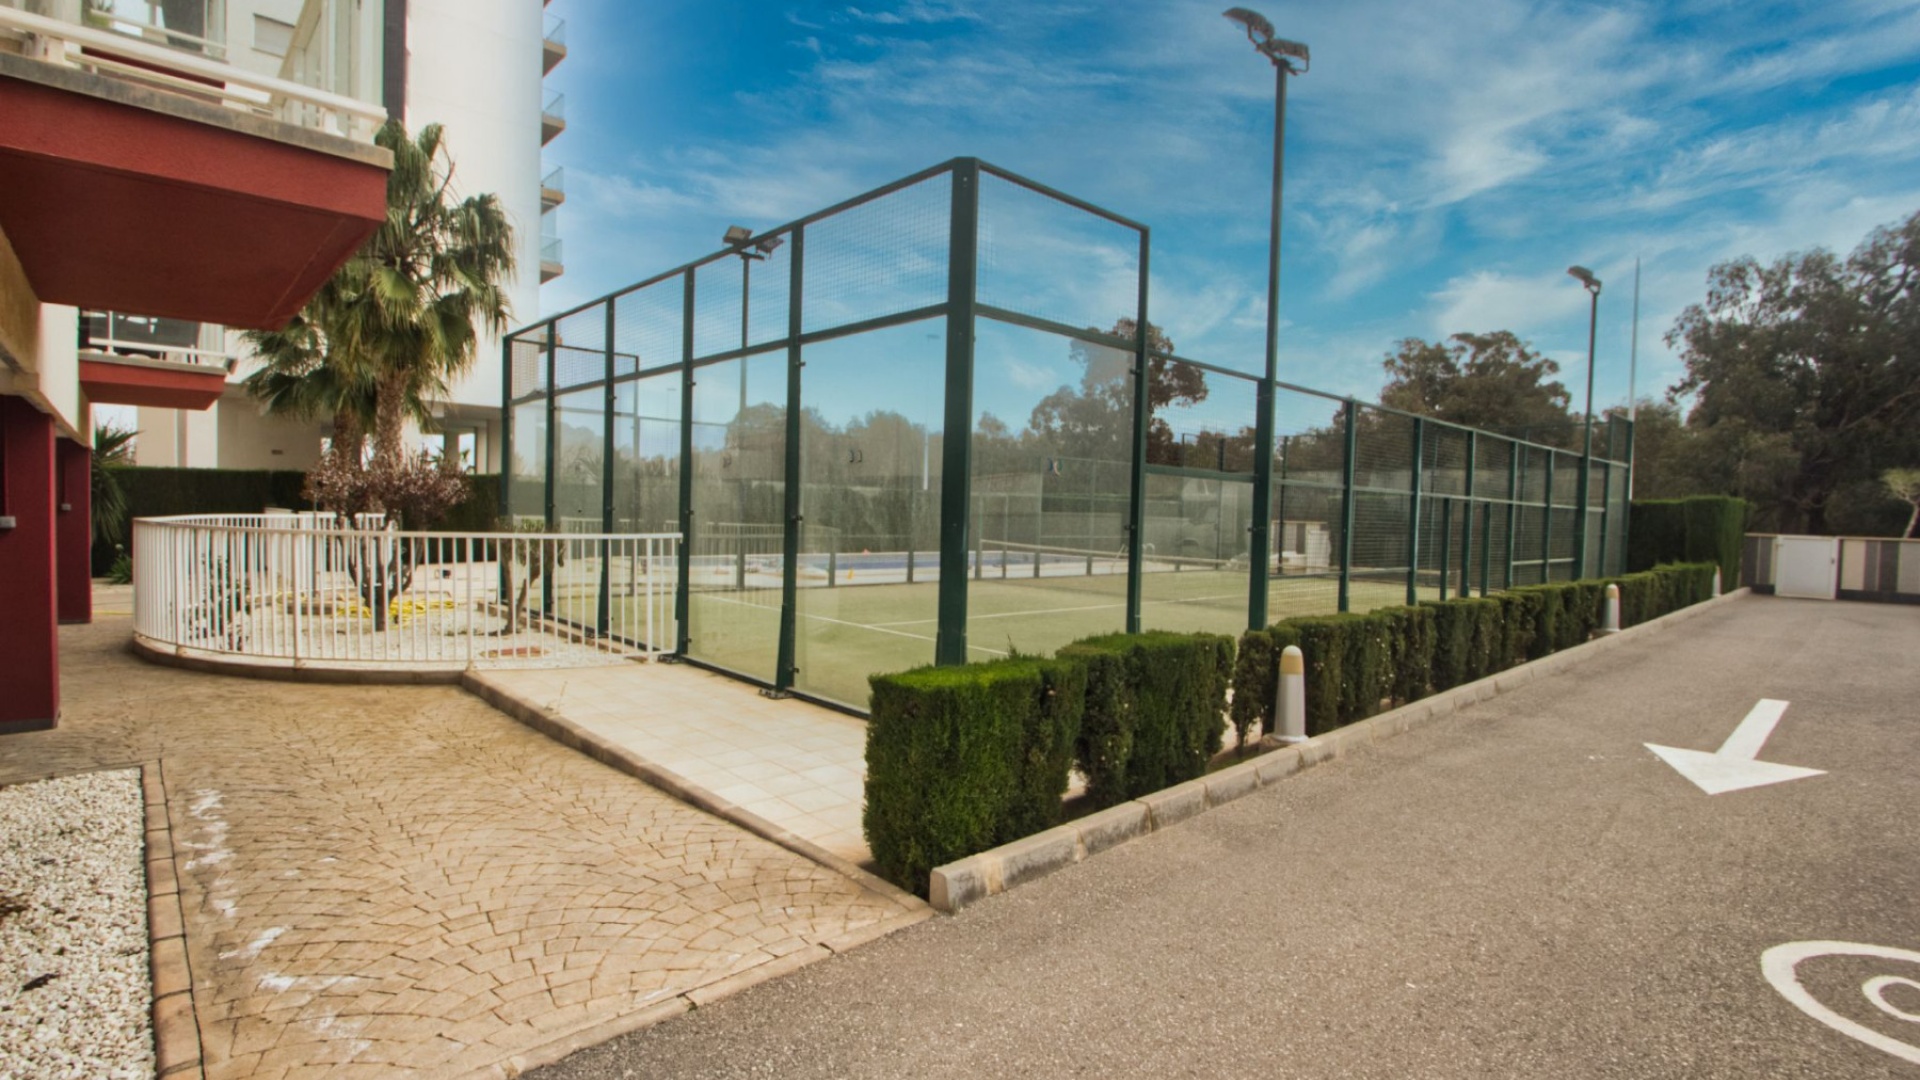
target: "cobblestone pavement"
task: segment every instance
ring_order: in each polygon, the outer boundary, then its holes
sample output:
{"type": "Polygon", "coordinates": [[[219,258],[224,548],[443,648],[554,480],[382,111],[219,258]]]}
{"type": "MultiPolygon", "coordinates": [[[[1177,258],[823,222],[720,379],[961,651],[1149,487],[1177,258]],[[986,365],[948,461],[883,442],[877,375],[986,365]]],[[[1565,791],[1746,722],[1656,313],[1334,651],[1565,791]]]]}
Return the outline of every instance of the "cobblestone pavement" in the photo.
{"type": "Polygon", "coordinates": [[[164,766],[208,1078],[456,1075],[609,1022],[692,989],[909,912],[903,905],[544,738],[453,687],[328,687],[227,678],[146,665],[126,653],[130,621],[107,615],[98,624],[61,630],[64,717],[58,729],[0,739],[0,783],[157,758],[164,766]]]}

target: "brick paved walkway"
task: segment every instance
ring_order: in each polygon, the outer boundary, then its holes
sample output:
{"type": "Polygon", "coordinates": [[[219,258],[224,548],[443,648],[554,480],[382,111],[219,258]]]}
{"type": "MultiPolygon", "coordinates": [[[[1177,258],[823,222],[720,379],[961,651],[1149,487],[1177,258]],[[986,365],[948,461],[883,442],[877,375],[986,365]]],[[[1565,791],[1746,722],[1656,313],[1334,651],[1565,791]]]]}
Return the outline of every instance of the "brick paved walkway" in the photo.
{"type": "Polygon", "coordinates": [[[308,686],[201,675],[143,664],[125,653],[130,621],[109,615],[93,626],[62,629],[64,717],[59,729],[0,740],[0,783],[158,757],[166,770],[192,971],[209,1078],[456,1075],[613,1020],[701,986],[914,910],[554,743],[455,688],[308,686]]]}

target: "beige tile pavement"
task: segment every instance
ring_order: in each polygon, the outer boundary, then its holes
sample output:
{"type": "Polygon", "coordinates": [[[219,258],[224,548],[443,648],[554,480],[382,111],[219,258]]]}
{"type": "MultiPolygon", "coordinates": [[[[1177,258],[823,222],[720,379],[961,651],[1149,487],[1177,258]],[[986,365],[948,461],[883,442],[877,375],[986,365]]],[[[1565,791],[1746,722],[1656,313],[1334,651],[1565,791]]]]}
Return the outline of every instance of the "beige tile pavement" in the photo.
{"type": "MultiPolygon", "coordinates": [[[[296,685],[148,667],[127,654],[128,619],[61,629],[64,714],[59,728],[0,740],[0,783],[134,761],[163,761],[192,979],[208,1078],[452,1075],[501,1063],[580,1033],[612,1033],[608,1025],[739,973],[827,954],[823,947],[915,913],[897,894],[870,888],[541,736],[457,688],[296,685]]],[[[739,713],[756,725],[779,725],[782,702],[739,713]]],[[[623,710],[626,691],[615,682],[600,707],[623,710]]]]}

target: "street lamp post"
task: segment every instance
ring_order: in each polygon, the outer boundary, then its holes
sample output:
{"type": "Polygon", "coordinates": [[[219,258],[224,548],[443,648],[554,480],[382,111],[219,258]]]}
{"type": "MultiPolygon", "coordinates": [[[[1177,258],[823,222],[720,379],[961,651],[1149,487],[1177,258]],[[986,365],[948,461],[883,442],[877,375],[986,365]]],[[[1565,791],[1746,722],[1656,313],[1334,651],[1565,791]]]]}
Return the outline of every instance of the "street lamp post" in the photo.
{"type": "Polygon", "coordinates": [[[1575,549],[1576,577],[1587,576],[1588,526],[1590,492],[1592,428],[1593,416],[1592,406],[1595,369],[1595,343],[1597,327],[1597,306],[1602,287],[1601,281],[1587,268],[1576,265],[1568,269],[1568,274],[1580,281],[1590,294],[1590,316],[1583,444],[1580,474],[1578,480],[1575,549]]]}
{"type": "Polygon", "coordinates": [[[1276,95],[1274,126],[1265,376],[1258,386],[1255,458],[1255,477],[1249,545],[1249,628],[1264,628],[1268,617],[1268,585],[1273,562],[1270,513],[1274,449],[1274,403],[1277,357],[1282,192],[1287,76],[1305,73],[1311,65],[1308,46],[1276,37],[1274,27],[1266,18],[1248,8],[1235,7],[1222,14],[1243,28],[1257,52],[1269,59],[1275,69],[1276,95]]]}

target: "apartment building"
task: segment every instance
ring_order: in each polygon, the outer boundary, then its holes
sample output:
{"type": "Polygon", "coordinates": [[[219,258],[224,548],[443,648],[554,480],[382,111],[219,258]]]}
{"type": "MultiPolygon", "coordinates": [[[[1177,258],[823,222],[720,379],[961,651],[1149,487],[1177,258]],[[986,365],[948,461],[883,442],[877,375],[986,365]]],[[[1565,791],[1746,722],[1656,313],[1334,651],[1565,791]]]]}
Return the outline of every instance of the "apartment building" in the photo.
{"type": "MultiPolygon", "coordinates": [[[[113,6],[163,26],[172,10],[181,8],[228,63],[262,74],[296,78],[297,65],[345,94],[376,103],[415,130],[434,121],[445,126],[460,192],[497,194],[516,231],[519,273],[508,289],[516,325],[538,316],[540,285],[564,272],[557,222],[565,191],[561,171],[542,164],[542,149],[565,129],[564,99],[546,90],[543,80],[566,55],[564,23],[537,0],[372,0],[332,4],[298,0],[195,0],[191,3],[115,0],[113,6]],[[321,57],[299,45],[329,31],[341,54],[321,57]]],[[[316,463],[329,424],[266,416],[239,384],[255,367],[234,326],[152,318],[149,313],[96,311],[86,314],[84,340],[90,349],[117,355],[154,354],[222,368],[228,373],[219,397],[204,410],[143,406],[134,417],[139,465],[304,470],[316,463]]],[[[482,472],[499,468],[500,349],[497,340],[483,338],[471,373],[452,388],[432,438],[482,472]]]]}
{"type": "Polygon", "coordinates": [[[113,354],[82,348],[78,330],[84,310],[139,312],[161,319],[251,328],[283,325],[382,221],[390,155],[371,141],[386,112],[378,103],[378,63],[368,52],[384,14],[373,0],[310,0],[299,12],[277,75],[235,64],[215,35],[214,4],[112,0],[0,0],[0,371],[0,688],[0,733],[54,725],[59,714],[58,623],[90,621],[90,416],[94,404],[202,409],[224,393],[226,370],[162,352],[113,354]]]}

